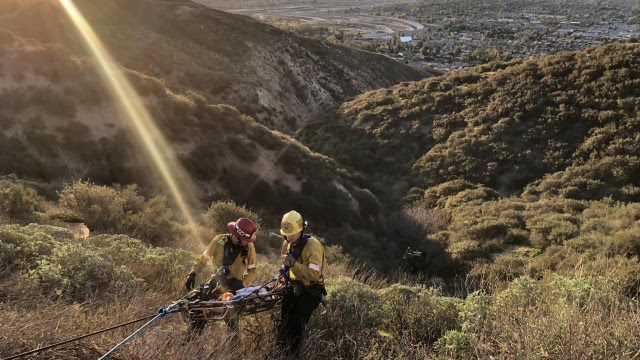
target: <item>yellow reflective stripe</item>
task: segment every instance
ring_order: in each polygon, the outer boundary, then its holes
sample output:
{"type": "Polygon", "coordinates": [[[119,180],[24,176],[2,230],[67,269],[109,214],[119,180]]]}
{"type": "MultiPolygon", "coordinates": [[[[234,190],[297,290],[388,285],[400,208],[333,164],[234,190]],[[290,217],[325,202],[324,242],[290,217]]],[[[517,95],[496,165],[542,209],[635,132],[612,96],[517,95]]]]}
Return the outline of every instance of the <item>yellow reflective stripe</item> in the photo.
{"type": "Polygon", "coordinates": [[[311,263],[307,266],[313,270],[320,271],[321,271],[321,267],[320,265],[316,265],[316,264],[311,263]]]}

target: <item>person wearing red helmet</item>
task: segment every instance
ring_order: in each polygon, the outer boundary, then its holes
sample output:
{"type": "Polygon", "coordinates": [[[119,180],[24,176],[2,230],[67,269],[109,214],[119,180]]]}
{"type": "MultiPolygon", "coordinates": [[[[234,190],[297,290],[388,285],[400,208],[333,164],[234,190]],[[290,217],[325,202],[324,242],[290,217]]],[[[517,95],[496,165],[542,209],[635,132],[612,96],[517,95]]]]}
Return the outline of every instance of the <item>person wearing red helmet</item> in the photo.
{"type": "MultiPolygon", "coordinates": [[[[214,268],[219,270],[211,278],[203,283],[190,294],[191,299],[209,300],[214,299],[227,292],[234,293],[238,290],[251,284],[256,275],[256,253],[254,243],[256,239],[255,234],[257,227],[250,219],[243,217],[234,222],[230,222],[227,226],[229,233],[216,236],[210,243],[202,254],[196,259],[185,283],[185,287],[191,291],[194,287],[197,274],[211,261],[214,268]]],[[[190,326],[188,339],[200,333],[207,322],[201,321],[195,321],[190,326]]],[[[237,318],[232,318],[227,324],[233,332],[237,332],[238,323],[237,318]]]]}

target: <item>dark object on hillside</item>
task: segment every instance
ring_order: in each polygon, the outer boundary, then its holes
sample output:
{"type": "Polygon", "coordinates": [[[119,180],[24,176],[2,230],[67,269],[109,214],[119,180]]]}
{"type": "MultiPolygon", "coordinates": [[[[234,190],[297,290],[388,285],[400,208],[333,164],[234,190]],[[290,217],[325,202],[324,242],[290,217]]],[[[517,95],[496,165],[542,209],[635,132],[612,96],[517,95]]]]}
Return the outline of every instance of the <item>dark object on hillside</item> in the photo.
{"type": "Polygon", "coordinates": [[[405,261],[406,266],[409,271],[413,273],[423,272],[427,270],[431,261],[431,260],[426,254],[419,250],[412,250],[409,246],[405,251],[403,258],[405,261]]]}

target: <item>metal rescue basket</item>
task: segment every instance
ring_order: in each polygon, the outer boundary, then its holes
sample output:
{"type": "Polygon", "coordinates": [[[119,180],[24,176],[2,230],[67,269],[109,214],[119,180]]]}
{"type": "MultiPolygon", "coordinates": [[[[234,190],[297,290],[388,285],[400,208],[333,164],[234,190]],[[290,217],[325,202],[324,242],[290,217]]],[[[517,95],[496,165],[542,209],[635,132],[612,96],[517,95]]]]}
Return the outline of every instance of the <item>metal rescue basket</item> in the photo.
{"type": "Polygon", "coordinates": [[[211,322],[227,320],[233,316],[244,316],[258,313],[272,309],[282,298],[286,290],[286,285],[280,275],[261,286],[249,287],[238,290],[235,295],[227,299],[224,295],[215,300],[189,300],[187,299],[179,301],[177,305],[181,308],[189,321],[206,321],[211,322]]]}

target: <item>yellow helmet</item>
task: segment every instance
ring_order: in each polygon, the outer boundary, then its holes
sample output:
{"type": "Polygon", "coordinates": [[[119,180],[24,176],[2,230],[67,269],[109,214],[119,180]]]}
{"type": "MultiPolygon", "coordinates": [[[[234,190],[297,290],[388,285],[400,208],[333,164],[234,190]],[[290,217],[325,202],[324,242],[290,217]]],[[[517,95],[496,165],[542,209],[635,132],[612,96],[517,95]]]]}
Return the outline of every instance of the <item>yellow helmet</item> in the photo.
{"type": "Polygon", "coordinates": [[[284,213],[281,223],[281,227],[280,231],[282,235],[291,236],[303,231],[303,228],[308,224],[303,219],[300,213],[293,210],[285,214],[284,213]]]}

